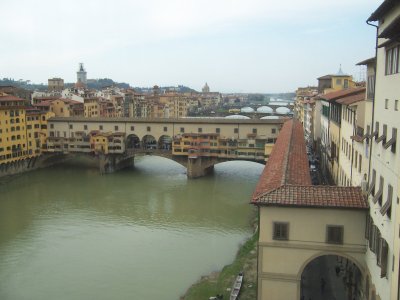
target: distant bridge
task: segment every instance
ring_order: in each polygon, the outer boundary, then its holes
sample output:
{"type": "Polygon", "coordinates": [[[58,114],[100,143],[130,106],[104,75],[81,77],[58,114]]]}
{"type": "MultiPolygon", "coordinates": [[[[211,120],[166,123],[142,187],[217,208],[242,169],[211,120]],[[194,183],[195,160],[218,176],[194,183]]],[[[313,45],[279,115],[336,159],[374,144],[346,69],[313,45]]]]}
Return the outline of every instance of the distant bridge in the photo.
{"type": "Polygon", "coordinates": [[[174,160],[187,168],[188,177],[193,178],[202,176],[212,169],[215,164],[226,161],[235,160],[248,160],[264,163],[267,158],[274,143],[284,120],[280,119],[268,120],[214,119],[189,118],[179,119],[143,119],[121,118],[62,118],[58,117],[49,119],[48,128],[47,151],[66,154],[77,153],[85,153],[98,159],[101,173],[108,173],[132,164],[134,156],[147,154],[161,156],[174,160]]]}

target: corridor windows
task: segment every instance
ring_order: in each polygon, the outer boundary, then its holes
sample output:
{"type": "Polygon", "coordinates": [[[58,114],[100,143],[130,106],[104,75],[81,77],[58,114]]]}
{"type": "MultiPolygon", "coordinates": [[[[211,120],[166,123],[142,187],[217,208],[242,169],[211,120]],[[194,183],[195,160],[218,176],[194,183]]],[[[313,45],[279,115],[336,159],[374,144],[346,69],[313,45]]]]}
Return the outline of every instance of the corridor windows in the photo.
{"type": "Polygon", "coordinates": [[[327,225],[326,230],[326,242],[330,244],[343,244],[343,234],[344,230],[343,226],[333,225],[327,225]]]}
{"type": "Polygon", "coordinates": [[[288,237],[289,223],[279,222],[274,222],[273,225],[273,239],[276,240],[288,240],[288,237]]]}

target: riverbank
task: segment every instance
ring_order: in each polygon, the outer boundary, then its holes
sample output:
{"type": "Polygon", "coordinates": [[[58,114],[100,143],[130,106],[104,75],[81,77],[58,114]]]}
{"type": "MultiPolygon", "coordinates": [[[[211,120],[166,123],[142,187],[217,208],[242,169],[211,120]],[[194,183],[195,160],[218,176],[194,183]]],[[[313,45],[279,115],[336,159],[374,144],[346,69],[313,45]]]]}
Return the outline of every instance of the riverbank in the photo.
{"type": "Polygon", "coordinates": [[[220,272],[214,272],[207,276],[203,276],[200,280],[191,286],[187,291],[185,295],[181,297],[181,300],[192,300],[207,299],[218,294],[222,294],[224,299],[229,299],[230,294],[230,290],[238,273],[242,271],[244,272],[244,278],[240,294],[240,300],[251,300],[256,299],[257,293],[257,251],[258,231],[240,247],[233,263],[224,267],[220,272]]]}

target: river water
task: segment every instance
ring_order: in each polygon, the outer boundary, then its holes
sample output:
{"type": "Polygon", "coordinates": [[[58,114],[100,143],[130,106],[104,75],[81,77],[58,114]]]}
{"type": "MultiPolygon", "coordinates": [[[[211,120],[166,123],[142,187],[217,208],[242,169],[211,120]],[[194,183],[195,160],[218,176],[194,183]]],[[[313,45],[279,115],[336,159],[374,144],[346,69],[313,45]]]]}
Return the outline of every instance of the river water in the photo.
{"type": "Polygon", "coordinates": [[[187,180],[185,168],[167,159],[147,156],[136,159],[135,167],[104,176],[99,175],[98,170],[80,165],[61,165],[3,180],[0,184],[0,299],[34,300],[55,299],[123,299],[169,300],[177,299],[201,276],[220,269],[233,260],[239,246],[251,233],[250,219],[254,213],[254,208],[248,203],[263,166],[255,163],[238,161],[216,165],[213,175],[193,180],[187,180]]]}

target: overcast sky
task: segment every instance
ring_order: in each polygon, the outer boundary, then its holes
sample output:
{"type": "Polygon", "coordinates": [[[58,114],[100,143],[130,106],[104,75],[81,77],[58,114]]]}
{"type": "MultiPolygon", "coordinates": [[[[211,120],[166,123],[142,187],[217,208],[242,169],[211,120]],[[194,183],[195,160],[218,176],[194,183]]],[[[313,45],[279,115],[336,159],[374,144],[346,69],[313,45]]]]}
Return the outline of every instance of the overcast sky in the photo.
{"type": "Polygon", "coordinates": [[[375,29],[364,22],[383,0],[288,0],[284,1],[260,0],[134,0],[94,1],[70,0],[66,1],[42,0],[0,0],[0,78],[7,77],[47,84],[47,78],[60,77],[67,82],[75,82],[79,62],[83,62],[89,78],[111,78],[116,81],[129,83],[133,86],[174,85],[183,84],[199,90],[207,81],[212,91],[229,92],[281,92],[294,91],[298,86],[316,85],[316,77],[337,72],[341,63],[343,71],[359,78],[362,71],[355,64],[374,55],[375,29]]]}

